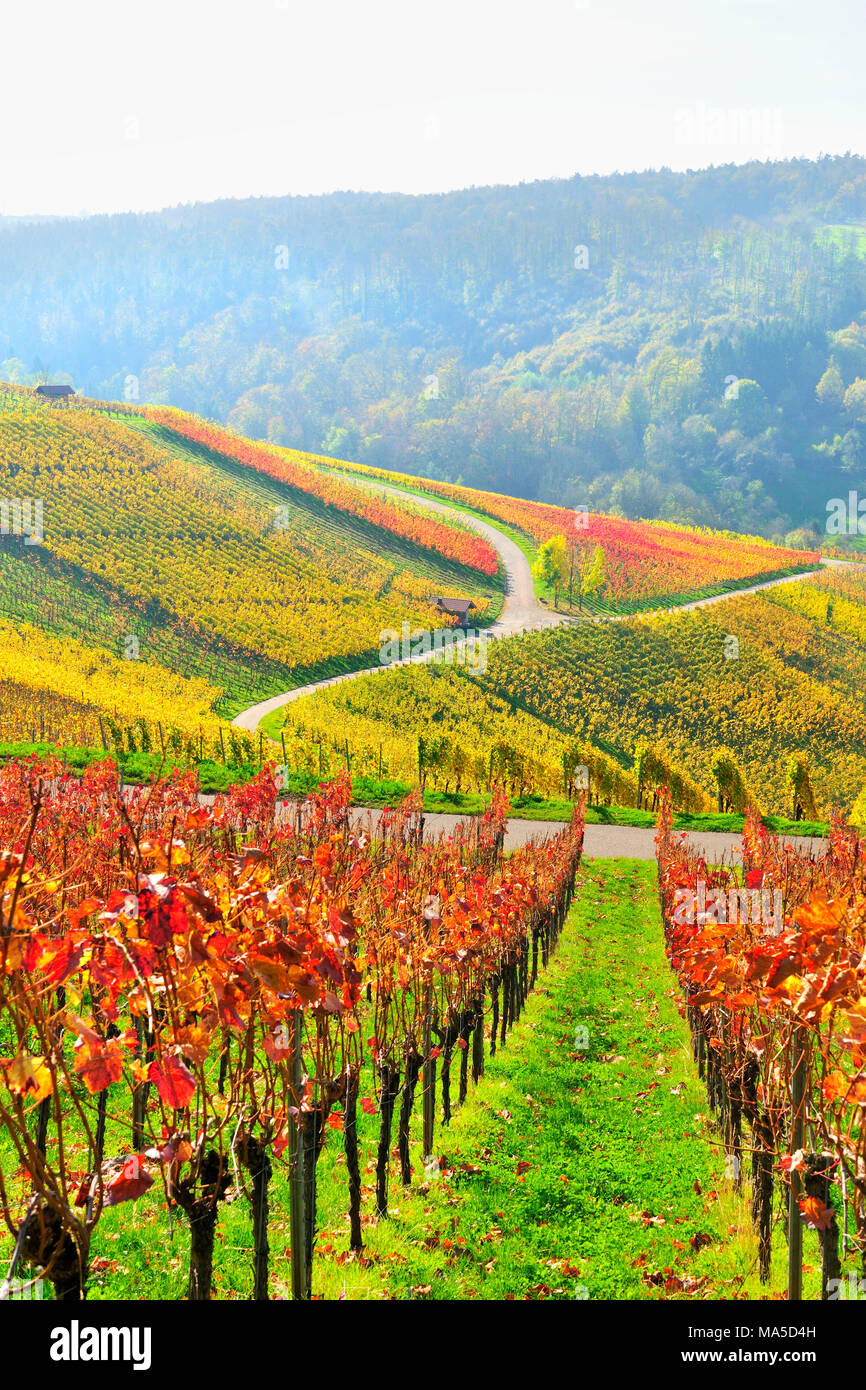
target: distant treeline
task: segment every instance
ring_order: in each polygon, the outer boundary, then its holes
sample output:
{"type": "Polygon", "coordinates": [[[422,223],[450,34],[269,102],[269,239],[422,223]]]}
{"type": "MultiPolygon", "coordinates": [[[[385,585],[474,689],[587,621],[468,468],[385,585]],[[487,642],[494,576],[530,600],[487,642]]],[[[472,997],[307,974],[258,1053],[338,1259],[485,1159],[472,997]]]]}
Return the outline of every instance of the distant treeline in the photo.
{"type": "Polygon", "coordinates": [[[558,503],[728,526],[779,537],[804,526],[823,530],[828,498],[846,495],[863,471],[866,422],[866,235],[866,159],[850,156],[563,180],[418,197],[362,194],[217,202],[150,214],[0,225],[0,376],[15,380],[68,379],[91,396],[175,404],[276,442],[558,503]]]}

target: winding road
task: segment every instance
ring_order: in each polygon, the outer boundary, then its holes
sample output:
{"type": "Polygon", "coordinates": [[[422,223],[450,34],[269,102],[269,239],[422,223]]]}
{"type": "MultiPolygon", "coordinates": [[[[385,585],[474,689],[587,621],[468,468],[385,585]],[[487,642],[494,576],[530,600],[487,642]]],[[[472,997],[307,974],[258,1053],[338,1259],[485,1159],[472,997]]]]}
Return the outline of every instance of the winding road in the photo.
{"type": "MultiPolygon", "coordinates": [[[[505,580],[505,595],[501,615],[486,631],[493,639],[502,639],[529,631],[580,622],[619,622],[632,615],[609,615],[585,620],[549,611],[536,598],[530,564],[519,546],[491,523],[448,506],[429,497],[378,483],[371,485],[375,491],[413,499],[433,511],[458,520],[479,533],[494,546],[502,563],[505,580]]],[[[649,859],[655,858],[654,830],[602,825],[587,825],[585,839],[586,857],[621,857],[649,859]]],[[[253,732],[265,716],[315,691],[366,675],[381,674],[393,668],[382,664],[309,683],[259,703],[239,713],[233,721],[233,726],[253,732]]],[[[690,611],[820,573],[823,567],[843,566],[850,563],[825,557],[821,567],[791,576],[761,581],[747,587],[653,611],[660,613],[690,611]]],[[[689,837],[715,859],[737,857],[742,840],[739,835],[695,831],[689,837]]],[[[531,838],[546,838],[562,829],[562,822],[524,821],[511,819],[506,844],[511,849],[531,838]]],[[[426,815],[425,832],[431,836],[451,829],[461,817],[446,815],[426,815]]],[[[806,852],[818,852],[824,841],[802,837],[785,837],[785,841],[806,852]]],[[[358,825],[376,821],[380,813],[359,808],[352,813],[358,825]]],[[[433,652],[401,660],[397,665],[415,664],[433,659],[433,652]]]]}
{"type": "MultiPolygon", "coordinates": [[[[482,535],[496,550],[502,563],[505,580],[505,595],[501,616],[484,631],[493,639],[507,638],[524,632],[584,621],[601,622],[621,621],[632,615],[608,615],[591,619],[582,619],[549,611],[537,600],[530,566],[525,554],[515,542],[490,523],[421,494],[412,493],[376,482],[369,485],[372,490],[402,498],[410,497],[432,511],[461,522],[482,535]]],[[[389,665],[381,664],[308,683],[256,704],[239,713],[232,722],[234,727],[254,732],[264,717],[306,695],[366,675],[381,674],[393,669],[393,665],[417,664],[434,659],[435,653],[429,652],[389,665]]],[[[792,576],[769,580],[718,595],[652,611],[663,613],[692,610],[789,582],[792,576]]],[[[808,578],[820,572],[817,568],[792,577],[799,579],[808,578]]],[[[824,565],[842,565],[848,562],[827,559],[824,565]]]]}
{"type": "MultiPolygon", "coordinates": [[[[518,545],[491,524],[424,496],[407,494],[432,511],[445,514],[449,519],[458,519],[487,539],[496,550],[502,563],[505,580],[505,595],[501,616],[484,631],[496,639],[512,636],[527,630],[556,626],[564,622],[575,621],[565,615],[550,613],[537,601],[529,562],[518,545]]],[[[431,652],[388,665],[378,664],[372,667],[327,678],[298,687],[252,706],[238,714],[232,722],[233,726],[255,732],[262,718],[296,700],[317,690],[365,675],[375,675],[393,669],[393,665],[410,665],[432,660],[435,653],[431,652]]],[[[408,495],[402,490],[377,484],[374,491],[404,497],[408,495]]]]}

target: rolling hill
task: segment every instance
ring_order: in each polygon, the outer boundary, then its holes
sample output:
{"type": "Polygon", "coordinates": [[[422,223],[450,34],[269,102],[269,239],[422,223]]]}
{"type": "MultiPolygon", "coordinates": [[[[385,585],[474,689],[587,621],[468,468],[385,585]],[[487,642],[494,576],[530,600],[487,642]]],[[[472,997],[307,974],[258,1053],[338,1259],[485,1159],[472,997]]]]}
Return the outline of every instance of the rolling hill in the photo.
{"type": "Polygon", "coordinates": [[[667,170],[550,180],[424,196],[343,193],[320,197],[229,200],[153,213],[0,225],[0,375],[24,383],[70,379],[89,396],[173,406],[232,426],[246,437],[557,505],[738,530],[779,539],[805,527],[823,533],[828,498],[843,496],[864,464],[864,382],[866,378],[866,270],[858,228],[866,219],[866,159],[847,155],[731,165],[681,173],[667,170]]]}
{"type": "Polygon", "coordinates": [[[659,746],[693,806],[712,795],[711,756],[719,743],[731,748],[770,810],[784,809],[786,759],[808,754],[821,803],[850,805],[866,776],[860,672],[866,631],[866,595],[857,571],[839,571],[737,597],[736,587],[816,566],[818,556],[773,547],[764,540],[656,522],[635,522],[548,506],[249,441],[220,425],[168,408],[77,400],[67,409],[46,404],[28,390],[10,386],[0,393],[0,498],[42,500],[42,544],[12,533],[0,538],[0,611],[7,661],[0,690],[0,739],[158,750],[194,763],[207,755],[251,763],[266,750],[252,720],[242,735],[226,721],[268,699],[282,705],[261,726],[293,766],[323,775],[349,762],[358,775],[414,779],[457,790],[501,780],[515,789],[557,793],[567,767],[591,762],[595,787],[609,800],[634,800],[634,751],[643,741],[659,746]],[[524,571],[546,541],[570,529],[564,540],[579,557],[602,547],[603,588],[586,613],[555,613],[549,591],[527,601],[528,634],[498,617],[514,606],[514,573],[505,573],[495,538],[514,538],[524,571]],[[432,594],[470,597],[476,621],[511,639],[495,643],[480,670],[440,664],[381,673],[381,633],[408,625],[413,634],[448,624],[429,602],[432,594]],[[729,594],[722,607],[628,617],[634,608],[666,609],[711,594],[729,594]],[[380,670],[321,690],[312,687],[367,668],[380,670]]]}

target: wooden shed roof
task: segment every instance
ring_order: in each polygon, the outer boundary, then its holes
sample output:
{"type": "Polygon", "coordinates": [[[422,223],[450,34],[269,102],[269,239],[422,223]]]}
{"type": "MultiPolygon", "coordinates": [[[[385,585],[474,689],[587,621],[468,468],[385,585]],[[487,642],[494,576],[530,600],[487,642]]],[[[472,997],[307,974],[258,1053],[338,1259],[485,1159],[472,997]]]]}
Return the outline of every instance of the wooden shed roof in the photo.
{"type": "Polygon", "coordinates": [[[466,616],[470,610],[476,606],[473,600],[441,596],[431,596],[430,602],[442,611],[459,616],[466,616]]]}

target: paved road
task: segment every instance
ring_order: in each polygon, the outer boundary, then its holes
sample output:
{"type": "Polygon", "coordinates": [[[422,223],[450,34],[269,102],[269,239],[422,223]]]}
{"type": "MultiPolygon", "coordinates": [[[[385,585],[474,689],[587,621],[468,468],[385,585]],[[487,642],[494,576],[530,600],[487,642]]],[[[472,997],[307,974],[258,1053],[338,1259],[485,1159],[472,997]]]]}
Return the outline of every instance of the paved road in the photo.
{"type": "MultiPolygon", "coordinates": [[[[655,830],[607,825],[589,825],[585,826],[584,853],[585,858],[627,858],[652,860],[656,857],[655,830]]],[[[738,862],[742,836],[728,833],[689,831],[688,836],[691,843],[701,849],[709,862],[719,862],[725,856],[738,862]]],[[[545,821],[510,818],[505,843],[506,850],[516,849],[533,839],[544,840],[559,833],[565,827],[562,821],[545,821]]],[[[425,839],[434,839],[443,833],[451,833],[458,824],[471,822],[473,817],[442,813],[425,813],[425,839]]],[[[382,813],[378,809],[355,807],[350,812],[353,828],[376,832],[382,813]]],[[[782,843],[791,845],[801,853],[818,854],[826,843],[822,838],[813,837],[783,836],[782,843]]],[[[283,818],[290,819],[295,816],[297,803],[283,802],[283,818]]],[[[206,805],[213,804],[215,797],[211,794],[200,794],[199,800],[206,805]]]]}
{"type": "MultiPolygon", "coordinates": [[[[505,575],[505,597],[502,612],[498,620],[485,630],[494,641],[526,631],[582,621],[572,616],[553,612],[541,605],[535,595],[531,569],[525,554],[516,543],[490,523],[421,494],[416,494],[375,482],[368,485],[372,490],[402,498],[409,496],[429,509],[461,522],[485,537],[498,552],[505,575]]],[[[365,675],[385,674],[392,667],[380,665],[312,682],[261,702],[239,713],[232,722],[235,727],[254,732],[265,716],[315,691],[365,675]]],[[[657,612],[689,611],[791,581],[789,577],[755,583],[749,587],[667,608],[659,608],[657,612]]],[[[435,653],[429,652],[394,664],[407,665],[433,660],[435,653]]],[[[622,621],[630,615],[608,615],[591,621],[622,621]]],[[[820,570],[804,571],[796,578],[809,578],[820,570]]],[[[843,565],[849,562],[826,560],[827,565],[843,565]]]]}
{"type": "MultiPolygon", "coordinates": [[[[502,611],[498,620],[483,631],[495,640],[529,630],[555,626],[574,620],[565,615],[552,613],[541,605],[535,595],[531,569],[524,553],[516,543],[489,523],[431,499],[411,494],[415,499],[431,510],[458,519],[487,539],[498,552],[503,567],[505,582],[505,595],[502,611]]],[[[379,664],[373,667],[309,683],[259,703],[241,712],[232,722],[235,727],[255,731],[264,717],[294,701],[317,690],[365,675],[381,674],[392,668],[379,664]]],[[[410,665],[432,660],[435,654],[431,652],[409,658],[395,665],[410,665]]],[[[374,490],[405,498],[406,494],[401,490],[377,483],[374,490]]],[[[469,653],[469,663],[476,659],[469,653]]]]}
{"type": "MultiPolygon", "coordinates": [[[[605,825],[586,825],[583,851],[588,858],[628,858],[652,860],[656,857],[655,830],[605,825]]],[[[739,860],[741,835],[716,832],[689,832],[689,840],[702,850],[709,862],[719,862],[723,856],[739,860]]],[[[505,845],[507,850],[515,849],[533,839],[545,839],[564,829],[563,823],[532,820],[509,819],[505,845]]],[[[425,838],[436,838],[441,832],[450,833],[457,824],[470,818],[449,814],[436,813],[425,815],[425,838]]],[[[355,807],[352,812],[353,824],[361,828],[377,828],[381,812],[355,807]]],[[[817,853],[824,844],[822,839],[790,836],[783,838],[783,842],[792,845],[803,853],[817,853]]]]}

